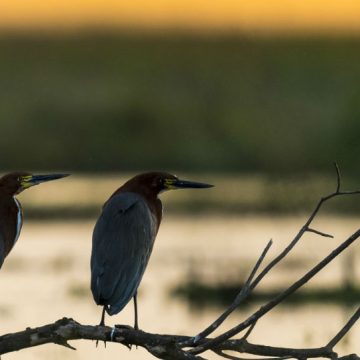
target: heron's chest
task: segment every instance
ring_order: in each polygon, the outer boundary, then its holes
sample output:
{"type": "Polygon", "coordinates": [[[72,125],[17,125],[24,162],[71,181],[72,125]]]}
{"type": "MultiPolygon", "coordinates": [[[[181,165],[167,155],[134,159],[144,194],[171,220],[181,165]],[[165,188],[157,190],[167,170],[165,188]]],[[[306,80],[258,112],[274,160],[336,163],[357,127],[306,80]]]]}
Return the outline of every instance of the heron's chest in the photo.
{"type": "Polygon", "coordinates": [[[7,254],[15,244],[19,237],[22,226],[23,219],[21,206],[19,202],[14,196],[5,201],[1,198],[0,205],[0,232],[4,240],[5,244],[5,253],[7,254]]]}
{"type": "Polygon", "coordinates": [[[21,230],[23,222],[23,214],[21,205],[19,201],[14,197],[13,198],[14,200],[17,208],[16,215],[16,230],[14,244],[16,243],[19,237],[21,230]]]}
{"type": "Polygon", "coordinates": [[[151,232],[151,236],[154,240],[156,236],[159,228],[159,223],[156,215],[154,215],[151,211],[150,213],[150,221],[151,227],[150,225],[151,232]]]}

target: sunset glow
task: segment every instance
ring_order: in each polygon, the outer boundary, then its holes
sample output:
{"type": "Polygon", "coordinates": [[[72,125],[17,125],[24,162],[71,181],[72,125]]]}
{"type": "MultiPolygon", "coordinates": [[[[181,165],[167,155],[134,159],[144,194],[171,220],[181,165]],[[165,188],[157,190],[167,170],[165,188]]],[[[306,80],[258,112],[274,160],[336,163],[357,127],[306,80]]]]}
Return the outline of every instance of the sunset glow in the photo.
{"type": "Polygon", "coordinates": [[[192,29],[196,30],[201,29],[256,31],[311,31],[358,32],[360,28],[360,2],[356,0],[331,1],[327,0],[217,0],[103,0],[5,0],[0,3],[0,27],[4,29],[52,28],[57,29],[92,27],[123,27],[192,29]]]}

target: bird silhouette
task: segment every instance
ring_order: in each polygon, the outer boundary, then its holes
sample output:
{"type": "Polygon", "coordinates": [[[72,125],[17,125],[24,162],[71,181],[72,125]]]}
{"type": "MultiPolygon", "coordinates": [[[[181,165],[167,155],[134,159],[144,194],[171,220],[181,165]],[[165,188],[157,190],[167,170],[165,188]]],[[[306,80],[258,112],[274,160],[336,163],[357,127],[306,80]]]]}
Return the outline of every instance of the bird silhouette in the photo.
{"type": "Polygon", "coordinates": [[[22,208],[20,203],[16,196],[24,190],[32,186],[37,185],[43,182],[59,179],[68,176],[68,174],[35,175],[24,172],[12,172],[0,178],[0,268],[1,268],[5,259],[13,248],[19,237],[21,231],[23,219],[22,208]]]}
{"type": "Polygon", "coordinates": [[[104,325],[105,311],[110,315],[118,314],[132,298],[134,299],[135,321],[134,328],[138,330],[137,291],[149,260],[162,217],[162,204],[158,196],[162,192],[169,190],[189,188],[208,188],[212,185],[179,179],[175,176],[164,172],[150,172],[135,176],[114,192],[104,205],[100,216],[94,228],[92,244],[91,265],[91,289],[96,304],[103,306],[100,325],[104,325]]]}

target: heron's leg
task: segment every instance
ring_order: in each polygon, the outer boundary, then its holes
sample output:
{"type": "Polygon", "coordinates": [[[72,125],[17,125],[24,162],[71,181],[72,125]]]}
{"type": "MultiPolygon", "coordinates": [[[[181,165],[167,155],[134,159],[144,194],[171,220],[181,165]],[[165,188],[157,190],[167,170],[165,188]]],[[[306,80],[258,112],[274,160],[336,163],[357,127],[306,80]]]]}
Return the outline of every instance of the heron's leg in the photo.
{"type": "Polygon", "coordinates": [[[105,326],[105,317],[106,305],[103,306],[103,307],[101,319],[99,326],[105,326]]]}
{"type": "MultiPolygon", "coordinates": [[[[103,306],[103,307],[101,319],[99,326],[105,326],[105,317],[106,305],[103,306]]],[[[96,340],[96,348],[98,345],[99,340],[96,340]]],[[[106,348],[106,341],[104,341],[104,345],[106,348]]]]}
{"type": "Polygon", "coordinates": [[[134,328],[135,330],[139,330],[138,323],[138,319],[137,302],[137,292],[136,292],[133,298],[134,300],[134,307],[135,321],[134,328]]]}

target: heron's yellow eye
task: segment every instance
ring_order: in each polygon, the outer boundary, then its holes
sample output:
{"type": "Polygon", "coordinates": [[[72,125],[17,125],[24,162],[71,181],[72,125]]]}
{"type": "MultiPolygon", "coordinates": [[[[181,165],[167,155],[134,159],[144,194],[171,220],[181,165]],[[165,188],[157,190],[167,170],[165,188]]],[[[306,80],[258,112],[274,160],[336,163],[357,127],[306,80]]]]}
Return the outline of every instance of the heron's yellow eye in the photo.
{"type": "Polygon", "coordinates": [[[33,184],[31,182],[32,176],[30,175],[26,176],[23,176],[19,178],[20,180],[21,187],[24,189],[26,189],[32,186],[33,184]]]}
{"type": "Polygon", "coordinates": [[[175,181],[175,179],[172,179],[168,178],[164,180],[164,187],[167,189],[175,189],[175,186],[173,185],[175,181]]]}

